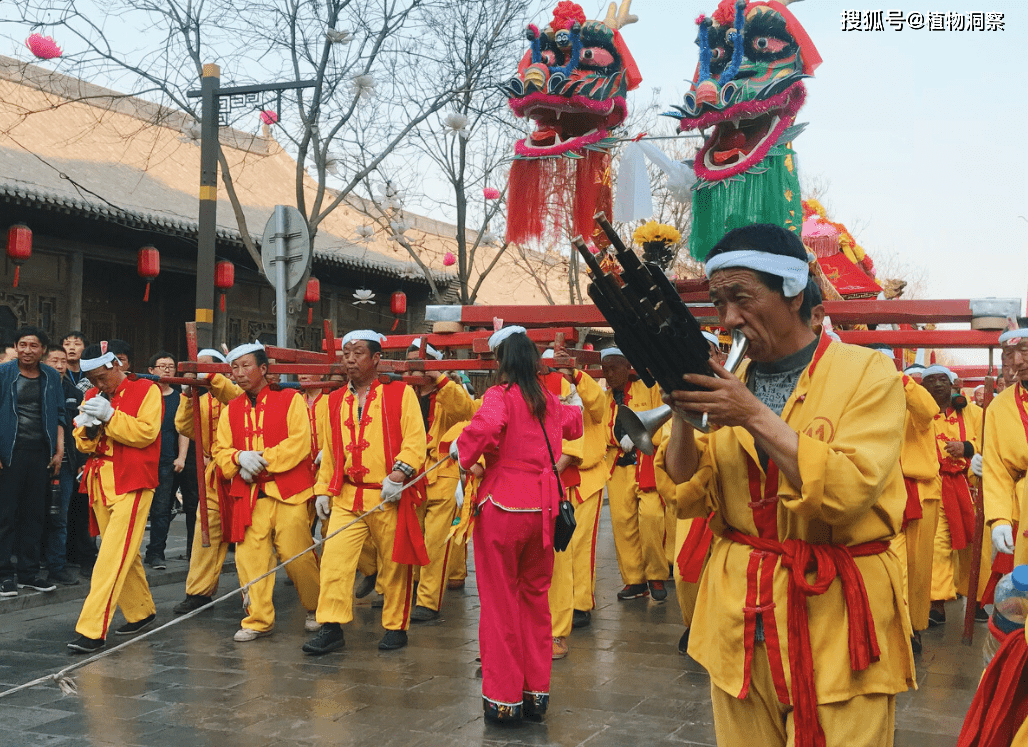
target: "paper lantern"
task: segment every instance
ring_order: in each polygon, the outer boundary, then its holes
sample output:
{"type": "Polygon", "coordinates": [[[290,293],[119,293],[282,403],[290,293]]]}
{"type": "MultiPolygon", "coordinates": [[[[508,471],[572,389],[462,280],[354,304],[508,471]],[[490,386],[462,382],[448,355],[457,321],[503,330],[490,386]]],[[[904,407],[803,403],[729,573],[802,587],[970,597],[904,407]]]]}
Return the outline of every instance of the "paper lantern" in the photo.
{"type": "Polygon", "coordinates": [[[13,287],[17,287],[19,282],[20,265],[31,257],[32,247],[32,233],[30,228],[22,224],[17,224],[9,227],[7,242],[7,256],[15,265],[15,271],[13,287]]]}
{"type": "Polygon", "coordinates": [[[407,298],[405,292],[398,290],[391,295],[390,302],[390,307],[391,313],[398,316],[406,313],[407,309],[407,298]]]}
{"type": "Polygon", "coordinates": [[[215,269],[215,288],[220,292],[219,305],[221,313],[225,311],[225,293],[234,286],[234,264],[230,261],[224,260],[217,263],[215,269]]]}
{"type": "Polygon", "coordinates": [[[305,293],[304,302],[308,304],[308,324],[311,324],[313,320],[313,304],[320,302],[320,281],[314,277],[310,277],[307,283],[305,293]]]}
{"type": "Polygon", "coordinates": [[[593,351],[595,346],[591,343],[584,343],[582,349],[586,351],[593,351]]]}
{"type": "Polygon", "coordinates": [[[160,272],[160,255],[158,250],[152,246],[147,246],[140,249],[137,254],[137,271],[138,275],[147,281],[146,289],[144,295],[144,302],[148,302],[149,298],[150,286],[151,281],[159,276],[160,272]]]}
{"type": "Polygon", "coordinates": [[[36,58],[47,60],[56,58],[62,56],[62,50],[51,37],[35,33],[27,38],[25,43],[27,47],[36,58]]]}

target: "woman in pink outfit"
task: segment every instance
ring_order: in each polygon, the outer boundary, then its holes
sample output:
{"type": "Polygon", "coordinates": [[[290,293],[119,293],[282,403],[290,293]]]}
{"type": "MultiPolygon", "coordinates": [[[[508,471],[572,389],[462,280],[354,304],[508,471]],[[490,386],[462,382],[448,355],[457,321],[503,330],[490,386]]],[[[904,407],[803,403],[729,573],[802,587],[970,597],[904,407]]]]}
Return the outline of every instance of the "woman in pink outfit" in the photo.
{"type": "Polygon", "coordinates": [[[520,327],[507,327],[495,333],[489,342],[498,359],[499,384],[485,392],[482,406],[454,444],[461,469],[470,469],[484,454],[486,470],[478,491],[477,520],[474,529],[476,571],[481,608],[479,631],[485,717],[495,721],[518,721],[523,715],[538,718],[547,710],[552,659],[552,635],[548,596],[554,561],[554,523],[562,489],[552,469],[547,438],[555,459],[560,460],[562,439],[578,438],[583,430],[581,407],[565,404],[542,387],[539,377],[539,352],[520,327]]]}

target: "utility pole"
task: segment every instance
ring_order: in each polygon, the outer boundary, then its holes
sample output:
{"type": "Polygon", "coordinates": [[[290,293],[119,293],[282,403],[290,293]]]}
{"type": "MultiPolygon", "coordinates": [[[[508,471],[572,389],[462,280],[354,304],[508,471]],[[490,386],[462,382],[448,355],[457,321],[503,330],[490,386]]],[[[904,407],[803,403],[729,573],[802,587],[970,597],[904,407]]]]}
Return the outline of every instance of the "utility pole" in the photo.
{"type": "Polygon", "coordinates": [[[201,169],[199,193],[199,209],[198,248],[196,274],[196,315],[197,341],[200,348],[211,347],[213,343],[215,252],[217,205],[218,158],[220,151],[219,131],[220,119],[220,101],[221,97],[240,96],[248,103],[259,103],[259,93],[277,92],[276,112],[281,118],[281,99],[283,91],[314,87],[316,81],[302,81],[220,88],[220,68],[216,63],[203,64],[200,90],[187,91],[188,98],[201,98],[201,169]]]}

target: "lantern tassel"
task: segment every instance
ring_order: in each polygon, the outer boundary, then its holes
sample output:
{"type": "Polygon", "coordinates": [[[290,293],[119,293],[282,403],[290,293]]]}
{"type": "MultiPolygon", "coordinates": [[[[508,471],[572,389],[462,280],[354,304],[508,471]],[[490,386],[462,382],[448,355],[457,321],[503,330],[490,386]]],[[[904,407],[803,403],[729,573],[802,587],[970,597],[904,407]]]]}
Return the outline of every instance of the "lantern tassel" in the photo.
{"type": "Polygon", "coordinates": [[[20,269],[20,265],[15,265],[15,271],[13,285],[14,288],[17,288],[19,283],[20,269]]]}
{"type": "Polygon", "coordinates": [[[150,290],[150,282],[148,281],[146,285],[146,287],[144,295],[144,302],[148,302],[149,298],[150,290]]]}
{"type": "Polygon", "coordinates": [[[397,316],[394,320],[394,322],[390,330],[391,332],[396,330],[397,327],[400,320],[401,319],[397,316]]]}
{"type": "Polygon", "coordinates": [[[313,307],[309,305],[308,310],[308,325],[312,324],[313,316],[313,307]]]}
{"type": "Polygon", "coordinates": [[[225,293],[221,293],[219,300],[219,307],[221,312],[224,313],[226,309],[225,308],[225,293]]]}

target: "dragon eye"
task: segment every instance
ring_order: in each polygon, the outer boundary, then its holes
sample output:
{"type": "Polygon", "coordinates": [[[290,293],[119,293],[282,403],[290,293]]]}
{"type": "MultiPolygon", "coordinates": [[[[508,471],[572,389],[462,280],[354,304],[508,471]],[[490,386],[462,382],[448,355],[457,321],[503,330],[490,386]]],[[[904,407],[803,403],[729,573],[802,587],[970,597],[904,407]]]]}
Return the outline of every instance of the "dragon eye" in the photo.
{"type": "Polygon", "coordinates": [[[615,61],[613,55],[608,51],[602,47],[588,47],[583,49],[580,54],[580,62],[600,67],[611,65],[615,61]]]}
{"type": "Polygon", "coordinates": [[[758,52],[766,52],[777,53],[783,50],[788,44],[786,41],[772,36],[763,36],[753,39],[752,44],[753,49],[758,52]]]}
{"type": "Polygon", "coordinates": [[[725,54],[724,48],[720,47],[716,47],[711,50],[711,61],[717,61],[723,58],[725,54]]]}
{"type": "Polygon", "coordinates": [[[554,66],[556,59],[555,52],[548,50],[542,52],[542,58],[545,63],[549,66],[554,66]]]}

